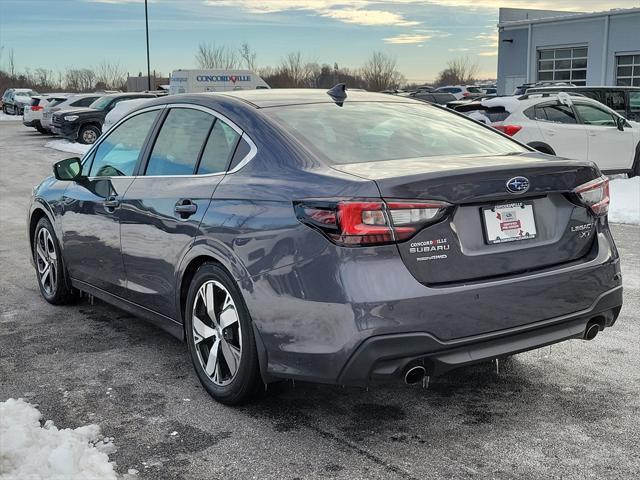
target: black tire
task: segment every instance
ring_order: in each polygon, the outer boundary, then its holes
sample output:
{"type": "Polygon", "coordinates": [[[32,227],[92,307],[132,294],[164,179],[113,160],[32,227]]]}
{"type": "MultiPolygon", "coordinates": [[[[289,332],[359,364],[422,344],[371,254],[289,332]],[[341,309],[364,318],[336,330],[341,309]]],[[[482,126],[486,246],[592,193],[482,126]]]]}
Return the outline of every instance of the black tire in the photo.
{"type": "Polygon", "coordinates": [[[50,132],[44,128],[42,127],[36,127],[37,131],[42,134],[45,135],[51,134],[50,133],[50,132]]]}
{"type": "MultiPolygon", "coordinates": [[[[229,405],[236,405],[244,403],[254,398],[263,385],[261,378],[255,341],[251,319],[243,298],[235,282],[225,270],[215,263],[204,263],[196,272],[192,280],[188,293],[185,314],[185,335],[190,355],[196,372],[202,385],[213,398],[221,403],[229,405]],[[197,299],[199,290],[206,284],[210,284],[215,281],[227,290],[221,294],[229,293],[232,298],[241,333],[239,342],[241,354],[235,374],[223,385],[216,383],[206,371],[202,356],[203,349],[211,351],[203,339],[197,346],[194,331],[193,308],[196,301],[203,301],[197,299]]],[[[221,338],[215,335],[210,338],[221,338]]]]}
{"type": "Polygon", "coordinates": [[[7,116],[8,114],[8,110],[6,105],[3,105],[2,108],[3,114],[4,112],[7,116]]]}
{"type": "Polygon", "coordinates": [[[84,144],[93,144],[97,140],[101,133],[101,131],[99,127],[95,125],[87,125],[80,128],[78,135],[78,142],[84,144]]]}
{"type": "Polygon", "coordinates": [[[56,305],[71,303],[77,299],[77,291],[71,288],[62,257],[62,253],[54,230],[51,224],[47,218],[41,218],[36,226],[33,239],[33,254],[38,284],[41,293],[45,300],[50,303],[56,305]],[[50,275],[45,279],[46,265],[49,264],[50,275]],[[44,260],[44,256],[48,258],[48,263],[44,260]]]}

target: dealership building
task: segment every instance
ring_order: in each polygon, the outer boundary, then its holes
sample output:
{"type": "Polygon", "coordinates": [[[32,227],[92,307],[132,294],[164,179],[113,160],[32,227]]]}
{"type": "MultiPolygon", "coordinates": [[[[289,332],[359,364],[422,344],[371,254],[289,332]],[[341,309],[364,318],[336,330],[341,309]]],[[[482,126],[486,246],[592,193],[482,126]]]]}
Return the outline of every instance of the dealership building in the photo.
{"type": "Polygon", "coordinates": [[[640,8],[621,9],[592,13],[580,13],[540,10],[501,8],[499,13],[498,78],[497,87],[499,95],[511,94],[517,86],[525,83],[541,81],[566,81],[578,85],[615,85],[640,86],[640,8]]]}

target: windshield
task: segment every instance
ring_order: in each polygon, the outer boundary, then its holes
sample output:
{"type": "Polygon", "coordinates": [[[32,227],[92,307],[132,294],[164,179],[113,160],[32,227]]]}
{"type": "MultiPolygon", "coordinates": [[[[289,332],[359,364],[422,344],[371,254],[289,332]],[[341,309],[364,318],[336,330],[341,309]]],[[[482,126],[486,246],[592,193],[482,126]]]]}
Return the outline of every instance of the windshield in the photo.
{"type": "Polygon", "coordinates": [[[301,142],[327,159],[330,163],[343,164],[450,155],[500,155],[527,152],[525,148],[503,136],[456,114],[425,104],[369,102],[347,102],[341,107],[329,103],[321,104],[303,105],[265,109],[269,113],[301,142]]]}
{"type": "Polygon", "coordinates": [[[114,97],[110,96],[104,96],[99,98],[92,103],[91,102],[90,108],[92,108],[98,110],[104,110],[114,99],[114,97]]]}

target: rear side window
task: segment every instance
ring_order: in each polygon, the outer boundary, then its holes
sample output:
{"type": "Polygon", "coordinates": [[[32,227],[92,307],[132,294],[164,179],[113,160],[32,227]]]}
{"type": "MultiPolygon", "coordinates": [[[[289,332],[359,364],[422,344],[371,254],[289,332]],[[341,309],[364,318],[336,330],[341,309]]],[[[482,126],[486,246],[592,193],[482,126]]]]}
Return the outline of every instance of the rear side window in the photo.
{"type": "Polygon", "coordinates": [[[534,110],[536,120],[545,120],[550,122],[568,124],[576,124],[577,122],[574,111],[569,106],[565,105],[548,105],[544,106],[536,106],[534,110]]]}
{"type": "Polygon", "coordinates": [[[216,120],[213,129],[212,129],[203,152],[197,173],[200,174],[206,174],[224,172],[237,146],[240,135],[228,125],[221,120],[216,120]]]}
{"type": "Polygon", "coordinates": [[[238,167],[238,166],[247,156],[251,151],[251,146],[245,139],[241,137],[234,153],[233,158],[229,166],[229,170],[232,170],[238,167]]]}
{"type": "Polygon", "coordinates": [[[476,87],[467,87],[467,91],[471,93],[482,93],[482,90],[476,87]]]}
{"type": "Polygon", "coordinates": [[[97,97],[86,97],[75,101],[70,104],[71,106],[78,107],[88,107],[95,101],[97,97]]]}
{"type": "Polygon", "coordinates": [[[605,100],[604,104],[613,110],[624,111],[626,110],[625,94],[621,91],[613,91],[611,92],[604,92],[605,100]]]}
{"type": "Polygon", "coordinates": [[[168,114],[157,137],[147,165],[145,175],[154,176],[190,175],[194,173],[199,154],[210,130],[215,117],[205,112],[199,110],[182,108],[172,108],[168,114]]]}
{"type": "Polygon", "coordinates": [[[630,110],[634,112],[639,112],[640,110],[640,91],[633,91],[629,92],[629,98],[630,110]]]}
{"type": "Polygon", "coordinates": [[[96,149],[89,175],[95,177],[106,176],[129,176],[133,175],[140,154],[149,131],[157,116],[158,111],[149,111],[132,117],[112,130],[96,149]]]}

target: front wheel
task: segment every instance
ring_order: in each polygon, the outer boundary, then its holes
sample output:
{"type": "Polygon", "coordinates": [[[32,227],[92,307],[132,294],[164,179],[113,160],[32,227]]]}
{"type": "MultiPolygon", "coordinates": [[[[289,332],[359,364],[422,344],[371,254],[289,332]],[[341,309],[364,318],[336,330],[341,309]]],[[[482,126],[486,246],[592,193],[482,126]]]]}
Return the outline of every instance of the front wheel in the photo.
{"type": "Polygon", "coordinates": [[[255,341],[250,316],[240,292],[235,282],[225,270],[213,263],[205,263],[197,271],[192,281],[188,294],[185,316],[185,332],[189,351],[197,374],[201,383],[211,396],[219,402],[229,405],[241,404],[253,398],[262,384],[259,368],[255,341]]]}
{"type": "Polygon", "coordinates": [[[33,254],[37,272],[38,284],[42,295],[49,303],[57,305],[69,303],[73,301],[76,297],[73,291],[68,285],[60,248],[53,227],[47,218],[41,218],[37,224],[33,240],[33,254]]]}
{"type": "Polygon", "coordinates": [[[78,141],[83,144],[93,144],[97,140],[101,133],[100,129],[94,125],[86,125],[81,128],[78,135],[78,141]]]}

